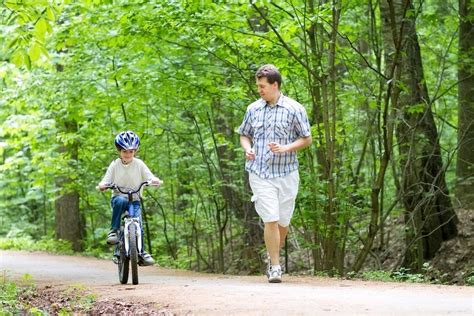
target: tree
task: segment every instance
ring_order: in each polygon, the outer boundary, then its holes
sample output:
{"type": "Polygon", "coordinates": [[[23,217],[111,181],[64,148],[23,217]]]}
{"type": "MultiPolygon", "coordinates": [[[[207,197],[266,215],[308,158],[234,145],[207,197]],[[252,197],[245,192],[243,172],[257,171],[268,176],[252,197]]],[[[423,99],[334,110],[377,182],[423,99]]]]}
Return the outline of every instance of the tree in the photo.
{"type": "Polygon", "coordinates": [[[394,81],[394,89],[391,100],[397,116],[396,131],[402,177],[401,195],[405,209],[406,241],[406,250],[404,258],[404,265],[416,271],[420,270],[425,259],[431,259],[440,247],[442,241],[453,238],[457,233],[457,218],[450,200],[449,193],[445,180],[445,172],[442,159],[437,129],[435,124],[423,71],[420,48],[416,31],[416,13],[411,0],[403,0],[389,1],[384,0],[380,2],[383,27],[385,54],[388,77],[394,81]]]}
{"type": "Polygon", "coordinates": [[[474,49],[474,7],[472,2],[468,0],[459,0],[459,50],[458,79],[459,83],[458,90],[458,148],[456,170],[457,181],[456,186],[456,197],[461,203],[462,207],[469,208],[474,207],[474,192],[473,188],[474,182],[474,49]]]}

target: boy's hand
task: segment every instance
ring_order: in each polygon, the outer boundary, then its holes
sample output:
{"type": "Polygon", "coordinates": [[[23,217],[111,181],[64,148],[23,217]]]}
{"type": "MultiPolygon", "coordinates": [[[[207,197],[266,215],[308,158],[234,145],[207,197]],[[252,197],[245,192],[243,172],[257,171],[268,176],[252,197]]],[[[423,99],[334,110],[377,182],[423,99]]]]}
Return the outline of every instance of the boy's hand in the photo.
{"type": "Polygon", "coordinates": [[[96,185],[96,189],[100,191],[104,191],[109,188],[109,186],[105,184],[101,183],[99,183],[97,187],[96,185]]]}
{"type": "Polygon", "coordinates": [[[153,178],[151,181],[151,185],[159,187],[160,186],[163,184],[163,180],[162,182],[159,178],[153,178]]]}

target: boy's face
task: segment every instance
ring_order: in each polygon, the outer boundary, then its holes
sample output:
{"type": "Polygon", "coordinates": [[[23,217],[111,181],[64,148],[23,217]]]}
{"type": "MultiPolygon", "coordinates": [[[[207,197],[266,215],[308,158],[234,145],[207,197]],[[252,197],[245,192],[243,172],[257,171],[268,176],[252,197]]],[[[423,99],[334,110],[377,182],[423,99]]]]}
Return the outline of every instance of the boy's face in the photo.
{"type": "Polygon", "coordinates": [[[123,150],[123,149],[119,151],[120,155],[120,157],[123,163],[127,164],[131,162],[133,160],[136,150],[123,150]]]}

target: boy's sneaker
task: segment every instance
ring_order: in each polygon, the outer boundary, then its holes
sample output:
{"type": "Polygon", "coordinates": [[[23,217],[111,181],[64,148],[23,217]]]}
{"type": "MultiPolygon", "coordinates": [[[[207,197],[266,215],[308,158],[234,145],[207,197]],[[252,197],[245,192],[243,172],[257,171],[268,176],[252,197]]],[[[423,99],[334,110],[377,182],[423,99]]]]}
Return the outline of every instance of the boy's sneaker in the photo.
{"type": "Polygon", "coordinates": [[[280,264],[275,266],[270,266],[268,270],[267,271],[267,275],[269,283],[281,283],[282,281],[282,272],[280,264]]]}
{"type": "Polygon", "coordinates": [[[113,261],[113,263],[118,264],[120,260],[120,257],[118,255],[114,255],[112,259],[113,261]]]}
{"type": "Polygon", "coordinates": [[[106,240],[108,245],[113,245],[118,243],[118,236],[115,230],[111,230],[108,235],[106,240]]]}
{"type": "Polygon", "coordinates": [[[144,251],[139,255],[139,257],[138,264],[141,266],[149,266],[154,264],[154,260],[151,255],[144,251]]]}

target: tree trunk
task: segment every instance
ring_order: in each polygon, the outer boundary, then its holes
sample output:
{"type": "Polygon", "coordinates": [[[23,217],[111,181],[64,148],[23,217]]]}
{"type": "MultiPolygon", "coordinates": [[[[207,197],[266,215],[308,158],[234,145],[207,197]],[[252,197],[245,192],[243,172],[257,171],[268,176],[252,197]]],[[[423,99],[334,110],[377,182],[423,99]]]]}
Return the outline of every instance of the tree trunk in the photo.
{"type": "MultiPolygon", "coordinates": [[[[310,53],[310,63],[308,73],[312,103],[312,110],[310,114],[310,123],[318,127],[317,135],[313,135],[314,142],[318,144],[315,147],[315,155],[320,176],[318,180],[316,175],[312,175],[313,180],[327,183],[326,192],[328,196],[327,201],[323,208],[324,224],[321,226],[321,218],[314,218],[313,229],[314,229],[313,240],[316,246],[312,250],[315,271],[322,270],[332,273],[337,269],[342,275],[344,257],[342,247],[341,228],[337,220],[338,212],[338,206],[336,202],[337,187],[333,174],[337,168],[336,163],[336,149],[335,138],[337,119],[337,99],[335,95],[336,75],[335,55],[336,51],[336,38],[340,12],[338,1],[333,1],[331,26],[331,30],[326,30],[320,20],[316,20],[307,30],[307,48],[310,53]],[[327,56],[329,65],[326,74],[320,71],[322,64],[321,60],[327,56]],[[326,50],[324,50],[326,43],[330,43],[326,50]],[[323,229],[319,228],[324,225],[323,229]]],[[[307,14],[312,17],[318,9],[314,0],[307,0],[307,14]]],[[[313,201],[311,207],[317,207],[317,202],[313,201]]],[[[311,172],[316,172],[316,168],[310,168],[311,172]]],[[[317,196],[315,191],[313,198],[317,196]]],[[[316,164],[311,160],[310,163],[316,164]]]]}
{"type": "Polygon", "coordinates": [[[405,208],[406,242],[406,248],[404,265],[415,271],[420,271],[424,259],[431,259],[440,247],[442,242],[456,236],[457,232],[456,224],[457,218],[451,203],[446,183],[437,130],[431,109],[427,88],[424,77],[420,49],[417,38],[415,21],[416,17],[411,0],[381,0],[381,13],[383,26],[385,53],[387,67],[391,67],[395,63],[399,65],[399,81],[395,83],[394,95],[399,97],[397,102],[392,101],[397,114],[396,129],[402,174],[402,187],[403,203],[405,208]]]}
{"type": "Polygon", "coordinates": [[[474,49],[474,9],[471,0],[459,0],[459,7],[460,22],[459,33],[459,63],[458,78],[459,82],[458,107],[458,149],[456,171],[457,180],[456,187],[456,196],[464,208],[474,208],[474,192],[473,188],[474,182],[474,49]]]}
{"type": "MultiPolygon", "coordinates": [[[[79,195],[76,191],[72,191],[62,194],[55,202],[56,228],[56,238],[66,240],[71,242],[74,251],[82,251],[82,221],[79,215],[79,195]]],[[[65,184],[65,182],[57,182],[60,186],[65,184]]]]}
{"type": "MultiPolygon", "coordinates": [[[[56,179],[56,184],[59,189],[61,194],[55,201],[55,224],[56,238],[66,240],[71,242],[74,251],[82,251],[82,241],[84,234],[83,223],[83,219],[80,213],[79,204],[79,194],[77,191],[69,189],[68,185],[73,181],[66,175],[56,179]]],[[[67,152],[70,160],[73,161],[77,161],[78,157],[78,151],[77,144],[64,145],[60,150],[62,152],[67,152]]],[[[77,124],[74,122],[68,122],[64,124],[65,126],[65,130],[69,133],[77,131],[77,124]]]]}

